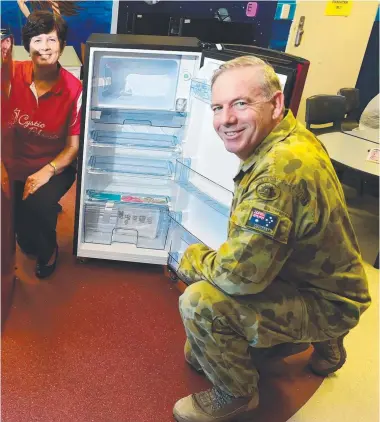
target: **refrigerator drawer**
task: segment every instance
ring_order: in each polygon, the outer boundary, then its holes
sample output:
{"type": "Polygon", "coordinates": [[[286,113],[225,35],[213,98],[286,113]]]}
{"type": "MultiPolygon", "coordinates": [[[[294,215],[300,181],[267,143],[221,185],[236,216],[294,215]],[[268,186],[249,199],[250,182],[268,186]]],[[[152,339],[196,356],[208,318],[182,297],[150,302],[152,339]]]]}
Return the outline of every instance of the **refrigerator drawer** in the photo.
{"type": "Polygon", "coordinates": [[[92,243],[110,245],[114,243],[120,243],[133,244],[140,248],[164,250],[166,246],[170,220],[167,207],[150,205],[151,204],[135,204],[108,202],[96,202],[86,201],[84,209],[84,243],[92,243]]]}
{"type": "Polygon", "coordinates": [[[144,158],[117,156],[102,156],[94,155],[89,158],[88,169],[88,173],[123,174],[130,176],[147,177],[172,178],[174,171],[174,166],[173,162],[166,160],[142,159],[144,158]]]}

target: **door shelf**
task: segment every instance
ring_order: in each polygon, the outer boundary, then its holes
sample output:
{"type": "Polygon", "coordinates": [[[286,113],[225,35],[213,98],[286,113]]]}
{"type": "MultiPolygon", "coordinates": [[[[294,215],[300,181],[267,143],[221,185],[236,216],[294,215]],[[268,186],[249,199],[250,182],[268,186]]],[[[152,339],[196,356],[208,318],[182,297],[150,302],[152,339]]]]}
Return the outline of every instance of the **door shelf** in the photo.
{"type": "Polygon", "coordinates": [[[163,160],[143,159],[135,157],[111,156],[102,156],[94,155],[89,158],[88,169],[88,173],[117,174],[123,174],[131,176],[145,177],[149,177],[172,178],[174,171],[174,166],[172,162],[168,160],[163,160]]]}
{"type": "Polygon", "coordinates": [[[204,204],[213,209],[225,217],[229,218],[230,206],[232,199],[232,192],[198,173],[191,168],[191,167],[181,160],[176,160],[175,179],[177,185],[187,192],[189,198],[195,197],[204,204]]]}
{"type": "Polygon", "coordinates": [[[99,123],[117,124],[126,125],[142,125],[162,127],[180,128],[184,126],[188,114],[184,112],[176,112],[153,110],[143,110],[145,111],[135,110],[121,111],[117,109],[106,109],[99,107],[91,107],[91,117],[94,122],[99,123]]]}
{"type": "Polygon", "coordinates": [[[211,85],[200,79],[193,79],[191,83],[191,94],[196,98],[208,104],[211,104],[211,85]]]}
{"type": "Polygon", "coordinates": [[[184,253],[188,247],[193,244],[197,244],[202,243],[199,239],[187,230],[178,220],[173,213],[170,217],[170,223],[169,250],[168,265],[173,271],[178,272],[179,265],[184,253]]]}
{"type": "Polygon", "coordinates": [[[134,132],[130,133],[122,132],[117,132],[101,130],[94,130],[92,133],[92,140],[91,145],[98,147],[109,147],[111,146],[127,148],[159,149],[168,150],[175,150],[179,142],[178,138],[174,135],[160,134],[144,133],[134,132]]]}
{"type": "Polygon", "coordinates": [[[157,195],[146,195],[136,194],[128,192],[116,192],[104,191],[89,189],[86,192],[88,201],[114,202],[121,203],[151,205],[159,207],[168,207],[170,202],[169,198],[167,196],[157,195]]]}
{"type": "Polygon", "coordinates": [[[114,243],[120,243],[133,244],[140,248],[160,250],[165,250],[167,239],[170,223],[170,219],[167,207],[159,207],[149,204],[129,204],[110,202],[98,202],[86,201],[84,209],[84,243],[90,243],[110,245],[114,243]]]}

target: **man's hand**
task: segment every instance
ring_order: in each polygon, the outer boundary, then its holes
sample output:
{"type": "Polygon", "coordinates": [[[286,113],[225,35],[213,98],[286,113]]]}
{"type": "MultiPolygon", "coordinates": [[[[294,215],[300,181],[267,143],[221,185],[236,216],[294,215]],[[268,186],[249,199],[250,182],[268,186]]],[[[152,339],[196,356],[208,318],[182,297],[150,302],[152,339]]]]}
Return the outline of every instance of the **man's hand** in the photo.
{"type": "Polygon", "coordinates": [[[25,200],[29,195],[33,194],[40,188],[47,183],[54,174],[54,170],[48,165],[37,172],[29,176],[26,181],[23,194],[23,200],[25,200]]]}
{"type": "Polygon", "coordinates": [[[10,187],[8,173],[3,163],[1,163],[1,189],[5,196],[5,197],[9,199],[10,195],[10,187]]]}

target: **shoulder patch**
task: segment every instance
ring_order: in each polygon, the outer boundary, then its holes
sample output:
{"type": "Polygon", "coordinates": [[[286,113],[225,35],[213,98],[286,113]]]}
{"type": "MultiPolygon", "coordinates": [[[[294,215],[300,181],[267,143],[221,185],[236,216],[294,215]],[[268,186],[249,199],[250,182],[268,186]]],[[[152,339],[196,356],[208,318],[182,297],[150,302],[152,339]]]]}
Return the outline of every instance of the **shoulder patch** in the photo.
{"type": "Polygon", "coordinates": [[[276,232],[280,220],[279,216],[275,215],[275,214],[260,210],[256,208],[252,208],[247,221],[246,226],[259,232],[264,233],[271,236],[274,236],[276,232]]]}
{"type": "Polygon", "coordinates": [[[280,188],[274,184],[269,182],[264,182],[259,184],[256,188],[256,192],[258,197],[263,200],[269,201],[277,199],[280,196],[281,192],[280,188]]]}

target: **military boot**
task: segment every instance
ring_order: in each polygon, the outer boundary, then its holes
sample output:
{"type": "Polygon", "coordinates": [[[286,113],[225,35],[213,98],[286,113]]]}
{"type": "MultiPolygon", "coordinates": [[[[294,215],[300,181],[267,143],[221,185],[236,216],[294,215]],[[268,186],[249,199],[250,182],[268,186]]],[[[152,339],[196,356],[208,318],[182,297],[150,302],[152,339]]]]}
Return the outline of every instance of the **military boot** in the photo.
{"type": "Polygon", "coordinates": [[[347,333],[337,338],[317,343],[313,343],[314,351],[311,358],[310,367],[313,372],[318,375],[322,376],[326,376],[334,372],[335,372],[343,366],[346,360],[347,355],[343,344],[343,340],[347,333]]]}
{"type": "Polygon", "coordinates": [[[179,400],[175,405],[173,411],[173,415],[177,422],[230,422],[237,416],[253,409],[258,406],[259,399],[258,392],[253,396],[247,397],[240,397],[236,398],[227,394],[216,387],[214,387],[208,390],[188,396],[179,400]]]}

